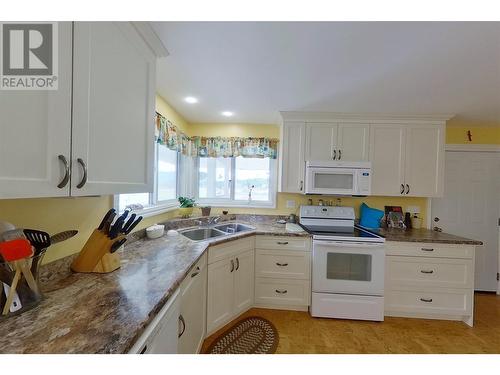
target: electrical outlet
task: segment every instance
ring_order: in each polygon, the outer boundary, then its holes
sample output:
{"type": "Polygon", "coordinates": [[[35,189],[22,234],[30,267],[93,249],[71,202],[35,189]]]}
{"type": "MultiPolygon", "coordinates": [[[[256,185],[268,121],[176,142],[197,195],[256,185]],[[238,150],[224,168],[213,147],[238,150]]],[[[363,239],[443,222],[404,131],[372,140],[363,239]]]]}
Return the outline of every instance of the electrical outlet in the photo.
{"type": "Polygon", "coordinates": [[[407,206],[407,207],[406,211],[412,214],[416,214],[415,213],[419,214],[421,211],[419,206],[407,206]]]}
{"type": "Polygon", "coordinates": [[[286,203],[286,207],[289,208],[294,208],[296,207],[296,203],[295,200],[287,200],[286,203]]]}

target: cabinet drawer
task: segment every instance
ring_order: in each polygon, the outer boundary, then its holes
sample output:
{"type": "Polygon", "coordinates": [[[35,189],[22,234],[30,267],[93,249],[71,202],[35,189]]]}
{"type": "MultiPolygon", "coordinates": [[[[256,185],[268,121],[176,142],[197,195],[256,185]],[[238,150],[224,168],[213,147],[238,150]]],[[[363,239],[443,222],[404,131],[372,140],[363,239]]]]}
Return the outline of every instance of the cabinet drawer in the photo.
{"type": "Polygon", "coordinates": [[[386,256],[386,284],[388,289],[402,285],[420,287],[470,288],[473,286],[473,279],[472,260],[462,259],[433,258],[425,257],[416,257],[386,256]]]}
{"type": "Polygon", "coordinates": [[[282,236],[284,237],[274,236],[256,236],[256,248],[260,249],[281,250],[288,250],[309,251],[310,247],[311,239],[308,237],[302,238],[292,237],[282,236]]]}
{"type": "Polygon", "coordinates": [[[228,258],[234,256],[239,253],[249,250],[253,250],[255,246],[255,236],[251,236],[242,239],[229,241],[229,242],[218,245],[210,246],[208,250],[208,264],[211,264],[220,260],[228,258]]]}
{"type": "Polygon", "coordinates": [[[449,244],[423,243],[418,243],[398,242],[386,241],[386,255],[409,256],[438,257],[436,258],[455,258],[472,259],[474,255],[474,246],[467,245],[449,244]]]}
{"type": "Polygon", "coordinates": [[[385,311],[391,315],[397,315],[397,312],[418,315],[418,314],[427,315],[425,314],[464,316],[472,314],[473,298],[473,293],[472,289],[468,290],[452,289],[432,290],[434,289],[419,289],[409,290],[386,290],[385,295],[385,311]]]}
{"type": "Polygon", "coordinates": [[[310,282],[306,280],[276,279],[270,278],[257,278],[255,286],[255,301],[256,305],[297,306],[305,306],[309,305],[310,296],[311,292],[310,287],[310,282]]]}
{"type": "Polygon", "coordinates": [[[310,280],[310,252],[302,251],[267,250],[259,249],[256,252],[256,277],[264,277],[287,278],[310,280]]]}

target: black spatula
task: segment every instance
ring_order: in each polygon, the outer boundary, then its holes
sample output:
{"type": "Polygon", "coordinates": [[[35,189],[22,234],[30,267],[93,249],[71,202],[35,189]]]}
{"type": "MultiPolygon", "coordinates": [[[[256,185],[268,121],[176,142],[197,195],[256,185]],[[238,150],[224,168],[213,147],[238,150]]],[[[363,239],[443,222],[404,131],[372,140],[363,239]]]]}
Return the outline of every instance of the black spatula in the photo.
{"type": "Polygon", "coordinates": [[[51,244],[50,236],[48,233],[41,231],[30,229],[24,229],[23,231],[26,237],[35,249],[34,256],[39,255],[44,249],[48,248],[51,244]]]}

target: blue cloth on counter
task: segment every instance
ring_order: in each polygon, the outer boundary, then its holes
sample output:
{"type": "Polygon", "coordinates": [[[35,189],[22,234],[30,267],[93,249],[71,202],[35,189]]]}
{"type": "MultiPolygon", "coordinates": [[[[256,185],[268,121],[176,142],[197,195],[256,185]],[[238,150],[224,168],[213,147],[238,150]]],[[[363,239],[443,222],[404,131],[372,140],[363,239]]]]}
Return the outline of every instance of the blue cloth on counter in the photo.
{"type": "Polygon", "coordinates": [[[384,214],[385,213],[381,210],[370,207],[363,202],[360,207],[360,225],[367,228],[380,228],[380,222],[384,214]]]}

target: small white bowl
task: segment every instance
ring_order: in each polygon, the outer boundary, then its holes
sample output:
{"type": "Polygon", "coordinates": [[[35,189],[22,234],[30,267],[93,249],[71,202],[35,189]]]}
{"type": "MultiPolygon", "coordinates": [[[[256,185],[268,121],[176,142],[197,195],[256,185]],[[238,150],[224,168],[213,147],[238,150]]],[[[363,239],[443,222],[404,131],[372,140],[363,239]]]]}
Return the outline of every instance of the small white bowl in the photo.
{"type": "Polygon", "coordinates": [[[164,225],[161,225],[157,224],[146,228],[146,236],[150,239],[155,239],[163,236],[164,232],[164,225]]]}

